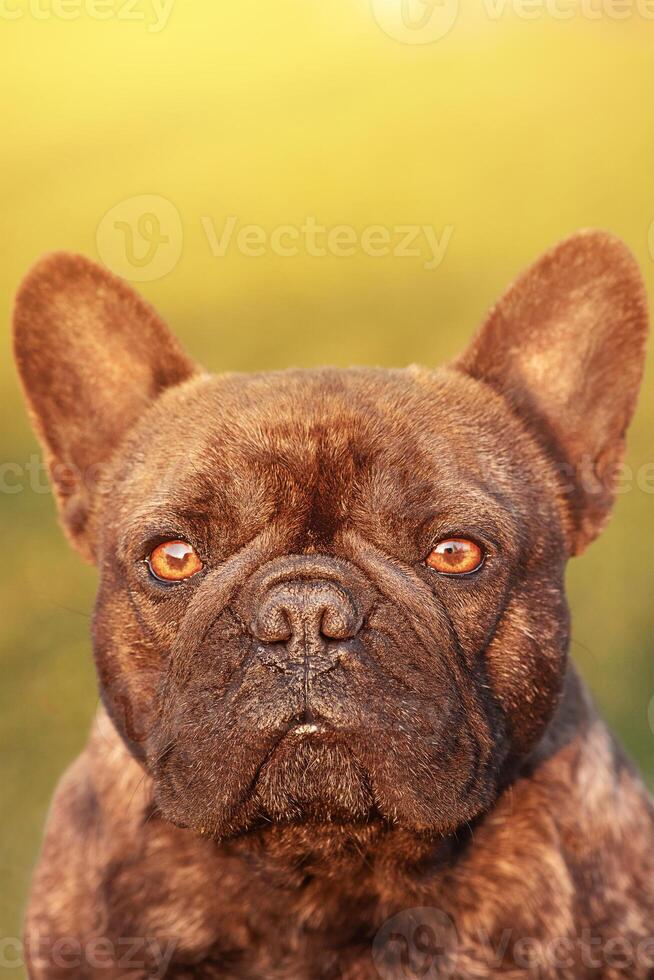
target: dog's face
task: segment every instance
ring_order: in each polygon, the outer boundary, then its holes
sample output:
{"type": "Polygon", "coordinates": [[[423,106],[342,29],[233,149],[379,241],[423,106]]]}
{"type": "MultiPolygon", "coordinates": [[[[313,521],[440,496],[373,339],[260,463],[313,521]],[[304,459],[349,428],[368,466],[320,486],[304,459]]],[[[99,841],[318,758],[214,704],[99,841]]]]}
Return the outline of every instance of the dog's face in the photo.
{"type": "Polygon", "coordinates": [[[532,477],[539,455],[498,398],[458,372],[318,371],[266,377],[199,378],[167,393],[132,433],[107,478],[102,513],[101,586],[96,618],[96,647],[105,700],[118,725],[124,729],[126,709],[148,735],[143,745],[162,808],[172,819],[223,834],[258,820],[369,820],[373,813],[417,827],[450,827],[488,805],[512,739],[531,742],[548,716],[560,686],[566,631],[561,582],[565,547],[554,496],[555,481],[543,465],[539,484],[532,477]]]}
{"type": "Polygon", "coordinates": [[[126,287],[86,261],[58,255],[36,267],[17,301],[17,355],[27,394],[50,458],[65,525],[76,544],[99,564],[100,586],[94,624],[94,645],[103,700],[121,735],[153,777],[157,804],[170,820],[219,837],[267,822],[365,822],[380,818],[412,829],[447,833],[489,807],[509,766],[527,755],[543,733],[557,705],[566,669],[567,613],[563,590],[564,562],[595,536],[610,508],[615,473],[640,376],[647,315],[638,273],[625,248],[605,235],[579,235],[548,255],[507,293],[461,361],[440,371],[322,370],[248,376],[209,376],[194,367],[154,315],[126,287]]]}

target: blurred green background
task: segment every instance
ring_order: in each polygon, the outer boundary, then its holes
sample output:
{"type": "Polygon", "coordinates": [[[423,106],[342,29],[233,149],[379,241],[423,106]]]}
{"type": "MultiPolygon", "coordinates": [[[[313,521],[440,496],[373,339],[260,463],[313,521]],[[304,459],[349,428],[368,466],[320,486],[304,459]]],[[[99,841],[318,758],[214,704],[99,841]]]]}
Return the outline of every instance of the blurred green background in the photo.
{"type": "MultiPolygon", "coordinates": [[[[82,746],[97,699],[90,655],[89,624],[95,573],[70,551],[57,526],[51,494],[29,488],[13,493],[37,448],[23,409],[10,353],[9,328],[13,293],[26,268],[41,252],[61,248],[80,251],[129,273],[199,359],[215,371],[318,365],[437,363],[459,351],[484,312],[518,270],[553,242],[582,226],[604,226],[623,236],[637,254],[654,295],[654,153],[652,98],[654,23],[635,7],[569,3],[570,18],[482,0],[459,11],[451,0],[429,8],[393,0],[299,0],[217,3],[213,0],[176,0],[165,14],[154,0],[139,0],[128,12],[123,0],[6,0],[0,13],[0,79],[3,91],[0,304],[4,349],[2,435],[2,533],[4,561],[0,706],[0,937],[16,937],[49,799],[61,770],[82,746]],[[447,247],[434,265],[424,236],[413,244],[419,255],[371,254],[384,248],[357,241],[348,256],[333,241],[326,254],[310,254],[300,232],[296,255],[281,255],[277,247],[235,241],[238,228],[252,223],[268,233],[282,225],[302,226],[308,217],[326,228],[383,226],[396,246],[401,225],[428,225],[447,247]],[[237,229],[223,255],[215,243],[230,215],[237,229]]],[[[612,522],[601,540],[569,568],[575,656],[611,723],[650,779],[654,758],[647,706],[654,691],[653,496],[634,482],[620,498],[612,522]]],[[[629,465],[653,484],[654,378],[651,363],[629,445],[629,465]]]]}

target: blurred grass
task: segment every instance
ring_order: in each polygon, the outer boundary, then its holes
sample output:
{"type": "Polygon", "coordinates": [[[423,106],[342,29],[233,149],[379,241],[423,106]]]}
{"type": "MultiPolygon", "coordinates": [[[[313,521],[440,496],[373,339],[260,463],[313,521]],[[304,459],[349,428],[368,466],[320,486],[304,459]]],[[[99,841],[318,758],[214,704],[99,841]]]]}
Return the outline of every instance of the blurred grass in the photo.
{"type": "MultiPolygon", "coordinates": [[[[153,35],[139,22],[23,18],[0,22],[0,75],[3,85],[3,181],[0,190],[0,230],[5,244],[0,272],[0,305],[4,351],[0,372],[3,393],[2,460],[25,464],[36,449],[19,396],[7,338],[13,292],[29,264],[43,251],[64,247],[96,256],[96,228],[107,210],[132,195],[160,194],[174,203],[183,218],[184,244],[178,265],[165,277],[141,286],[201,362],[218,371],[317,365],[436,363],[459,351],[483,313],[516,272],[548,245],[581,226],[603,226],[623,236],[635,250],[651,288],[654,278],[647,233],[654,218],[654,134],[650,113],[654,55],[654,24],[640,20],[492,20],[471,6],[446,38],[424,46],[401,44],[380,31],[365,1],[224,4],[177,2],[165,30],[153,35]],[[223,259],[211,255],[200,218],[210,216],[219,232],[228,215],[267,227],[302,223],[308,214],[324,225],[425,224],[455,228],[442,266],[429,272],[419,258],[245,256],[232,248],[223,259]]],[[[88,636],[95,574],[71,553],[57,528],[50,494],[0,494],[4,562],[0,706],[0,936],[16,936],[49,797],[62,768],[82,746],[96,699],[88,636]]],[[[654,688],[652,495],[635,488],[621,497],[606,535],[569,569],[574,624],[573,652],[604,711],[648,776],[652,776],[652,738],[646,714],[654,688]]],[[[628,450],[633,469],[653,460],[654,380],[650,366],[628,450]]]]}

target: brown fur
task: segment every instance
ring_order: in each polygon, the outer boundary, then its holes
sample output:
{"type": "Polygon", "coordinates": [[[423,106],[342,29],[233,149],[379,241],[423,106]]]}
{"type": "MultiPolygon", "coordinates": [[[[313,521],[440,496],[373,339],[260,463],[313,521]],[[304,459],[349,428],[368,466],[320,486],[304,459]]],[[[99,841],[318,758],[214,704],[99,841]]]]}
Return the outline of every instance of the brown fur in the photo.
{"type": "Polygon", "coordinates": [[[381,977],[647,977],[654,968],[654,820],[647,794],[596,714],[568,659],[568,616],[563,584],[565,563],[597,534],[608,515],[642,369],[648,314],[638,270],[623,244],[602,233],[581,233],[545,256],[508,291],[459,362],[436,371],[324,370],[213,377],[193,367],[156,315],[124,285],[84,259],[57,254],[36,265],[19,293],[16,310],[16,355],[29,404],[49,458],[64,523],[76,547],[96,561],[101,576],[92,634],[103,705],[88,747],[64,778],[55,797],[30,902],[25,942],[33,978],[145,976],[347,980],[381,977]],[[199,575],[173,586],[153,582],[144,560],[155,545],[172,537],[191,541],[205,563],[199,575]],[[460,578],[441,576],[423,563],[436,541],[452,534],[475,538],[487,551],[481,570],[460,578]],[[68,961],[55,943],[71,940],[68,961]],[[131,966],[123,946],[136,939],[131,966]]]}

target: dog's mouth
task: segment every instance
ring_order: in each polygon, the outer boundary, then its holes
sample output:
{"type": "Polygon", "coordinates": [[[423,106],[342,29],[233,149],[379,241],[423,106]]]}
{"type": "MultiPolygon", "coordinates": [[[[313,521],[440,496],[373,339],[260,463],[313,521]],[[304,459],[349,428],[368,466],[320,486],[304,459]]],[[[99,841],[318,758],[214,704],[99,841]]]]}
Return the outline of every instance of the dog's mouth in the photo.
{"type": "Polygon", "coordinates": [[[315,711],[307,704],[304,709],[296,714],[288,723],[287,730],[283,733],[282,738],[299,738],[309,736],[327,736],[335,734],[335,730],[334,725],[323,716],[315,711]]]}

